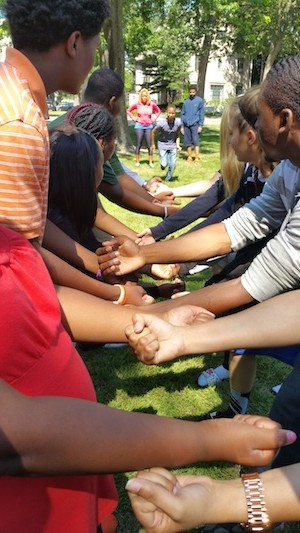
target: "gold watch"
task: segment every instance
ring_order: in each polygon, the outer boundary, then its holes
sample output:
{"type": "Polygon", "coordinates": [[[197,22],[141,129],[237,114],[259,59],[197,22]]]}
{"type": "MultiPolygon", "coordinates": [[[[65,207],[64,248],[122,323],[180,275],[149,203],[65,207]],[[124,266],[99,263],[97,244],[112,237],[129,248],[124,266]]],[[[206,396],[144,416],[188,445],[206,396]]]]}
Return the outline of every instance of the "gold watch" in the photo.
{"type": "Polygon", "coordinates": [[[246,499],[248,518],[247,523],[242,523],[241,526],[245,528],[246,531],[254,532],[267,531],[271,530],[272,525],[269,518],[266,506],[262,482],[258,473],[246,473],[241,476],[242,482],[244,487],[246,499]]]}

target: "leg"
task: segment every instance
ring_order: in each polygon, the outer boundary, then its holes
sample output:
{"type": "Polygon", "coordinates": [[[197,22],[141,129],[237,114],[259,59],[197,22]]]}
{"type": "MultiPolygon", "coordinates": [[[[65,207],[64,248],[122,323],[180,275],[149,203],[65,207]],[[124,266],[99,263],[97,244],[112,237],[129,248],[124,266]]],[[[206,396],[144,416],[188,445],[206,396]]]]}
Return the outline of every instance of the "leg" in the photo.
{"type": "Polygon", "coordinates": [[[187,152],[188,156],[187,158],[187,162],[191,162],[192,160],[192,143],[191,128],[187,126],[184,126],[184,143],[187,148],[187,152]]]}
{"type": "Polygon", "coordinates": [[[195,149],[195,163],[199,163],[199,140],[198,127],[197,125],[191,127],[192,143],[194,145],[195,149]]]}
{"type": "Polygon", "coordinates": [[[145,129],[144,132],[145,139],[148,151],[149,161],[149,165],[152,169],[154,167],[153,160],[153,154],[151,150],[151,129],[149,128],[150,129],[145,129]]]}
{"type": "Polygon", "coordinates": [[[171,181],[173,176],[174,171],[176,167],[176,163],[177,151],[176,149],[174,150],[168,150],[168,155],[167,153],[168,161],[168,170],[166,178],[166,181],[171,181]]]}
{"type": "Polygon", "coordinates": [[[163,170],[167,167],[168,163],[167,154],[167,150],[160,149],[159,152],[159,156],[161,168],[163,170]]]}
{"type": "Polygon", "coordinates": [[[298,437],[295,443],[289,446],[281,448],[272,465],[272,468],[281,467],[285,465],[292,464],[300,461],[300,396],[299,392],[300,388],[300,356],[298,356],[294,368],[283,384],[273,403],[270,414],[270,417],[280,423],[284,428],[294,430],[298,437]]]}
{"type": "Polygon", "coordinates": [[[140,164],[140,151],[144,134],[144,130],[140,128],[135,128],[136,140],[136,147],[135,151],[136,161],[136,166],[139,166],[140,164]]]}

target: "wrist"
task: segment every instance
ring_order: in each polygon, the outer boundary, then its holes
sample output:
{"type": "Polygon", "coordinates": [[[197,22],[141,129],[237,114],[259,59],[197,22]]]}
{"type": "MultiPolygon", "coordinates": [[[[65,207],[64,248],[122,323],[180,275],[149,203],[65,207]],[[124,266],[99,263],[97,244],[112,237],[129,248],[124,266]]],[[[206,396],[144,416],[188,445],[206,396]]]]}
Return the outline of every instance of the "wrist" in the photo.
{"type": "Polygon", "coordinates": [[[114,287],[118,288],[119,290],[119,295],[117,299],[118,300],[114,300],[113,303],[119,305],[125,305],[126,303],[126,299],[127,295],[126,294],[126,290],[124,285],[115,284],[114,287]]]}

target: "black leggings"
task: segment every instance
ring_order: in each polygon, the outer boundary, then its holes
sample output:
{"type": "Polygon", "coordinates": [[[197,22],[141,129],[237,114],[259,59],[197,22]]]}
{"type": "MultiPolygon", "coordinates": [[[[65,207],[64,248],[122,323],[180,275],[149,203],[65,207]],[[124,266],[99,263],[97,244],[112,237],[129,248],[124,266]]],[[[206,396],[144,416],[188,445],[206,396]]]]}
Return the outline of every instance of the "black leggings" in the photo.
{"type": "Polygon", "coordinates": [[[150,152],[151,140],[151,133],[152,129],[148,128],[149,129],[144,129],[136,128],[135,131],[137,142],[135,152],[137,155],[141,152],[140,151],[144,137],[145,139],[148,150],[148,154],[152,156],[151,150],[150,152]]]}

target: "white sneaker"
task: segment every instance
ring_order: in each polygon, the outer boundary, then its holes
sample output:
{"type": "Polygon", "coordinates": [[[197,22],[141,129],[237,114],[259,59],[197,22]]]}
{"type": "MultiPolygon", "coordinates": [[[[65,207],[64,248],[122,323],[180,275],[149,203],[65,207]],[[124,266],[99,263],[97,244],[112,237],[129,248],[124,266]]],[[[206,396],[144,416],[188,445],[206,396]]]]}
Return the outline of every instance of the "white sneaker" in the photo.
{"type": "Polygon", "coordinates": [[[271,391],[275,394],[277,395],[279,392],[281,388],[282,384],[282,383],[278,385],[272,387],[271,391]]]}
{"type": "Polygon", "coordinates": [[[209,368],[201,373],[198,378],[197,382],[200,387],[206,387],[214,385],[226,379],[229,379],[229,370],[228,373],[228,377],[220,378],[218,374],[216,373],[214,368],[209,368]]]}
{"type": "Polygon", "coordinates": [[[151,162],[149,162],[149,166],[150,168],[154,168],[154,164],[151,162]]]}

